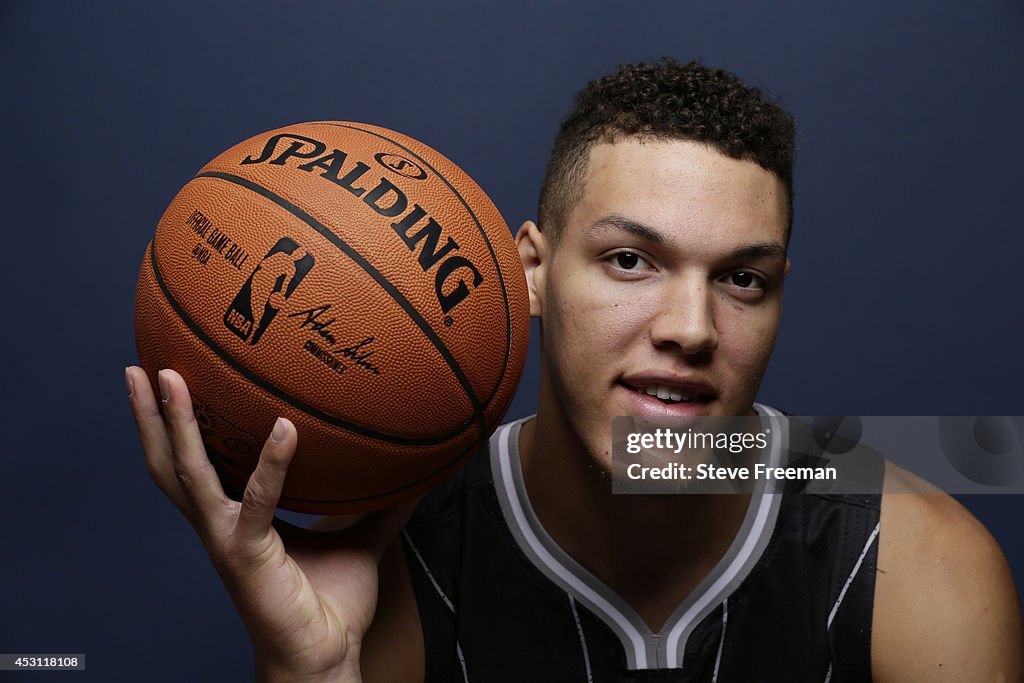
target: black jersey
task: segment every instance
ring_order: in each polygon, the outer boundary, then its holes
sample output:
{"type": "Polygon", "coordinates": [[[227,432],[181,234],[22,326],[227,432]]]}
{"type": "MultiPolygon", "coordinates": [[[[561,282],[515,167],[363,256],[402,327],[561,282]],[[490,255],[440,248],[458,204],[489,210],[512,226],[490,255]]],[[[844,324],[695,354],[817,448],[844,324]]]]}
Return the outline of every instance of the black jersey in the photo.
{"type": "MultiPolygon", "coordinates": [[[[563,551],[543,529],[529,504],[518,459],[519,422],[502,426],[462,472],[427,496],[402,534],[423,630],[427,682],[525,681],[590,682],[623,681],[813,681],[870,681],[870,641],[880,502],[880,495],[781,494],[755,490],[740,530],[722,560],[672,614],[659,633],[653,633],[627,603],[563,551]]],[[[778,414],[760,405],[761,414],[778,414]]]]}

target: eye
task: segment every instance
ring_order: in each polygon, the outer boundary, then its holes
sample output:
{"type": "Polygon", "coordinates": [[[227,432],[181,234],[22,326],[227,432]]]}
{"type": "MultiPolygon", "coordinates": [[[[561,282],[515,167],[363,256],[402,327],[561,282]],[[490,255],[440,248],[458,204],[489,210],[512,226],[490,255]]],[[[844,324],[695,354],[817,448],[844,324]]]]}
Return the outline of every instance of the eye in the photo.
{"type": "Polygon", "coordinates": [[[649,263],[645,258],[635,251],[620,251],[608,255],[605,260],[616,270],[630,272],[638,272],[650,267],[649,263]]]}
{"type": "Polygon", "coordinates": [[[641,260],[638,254],[631,252],[622,252],[615,255],[615,261],[617,265],[625,270],[631,270],[635,269],[641,260]]]}
{"type": "Polygon", "coordinates": [[[726,277],[727,282],[732,285],[744,289],[764,289],[767,284],[766,280],[761,276],[749,271],[736,271],[726,277]]]}

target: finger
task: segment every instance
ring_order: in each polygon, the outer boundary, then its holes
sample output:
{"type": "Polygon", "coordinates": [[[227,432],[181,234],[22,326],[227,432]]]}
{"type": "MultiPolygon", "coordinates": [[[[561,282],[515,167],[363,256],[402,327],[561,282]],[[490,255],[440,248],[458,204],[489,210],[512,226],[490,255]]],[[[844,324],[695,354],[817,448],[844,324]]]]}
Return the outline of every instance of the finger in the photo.
{"type": "Polygon", "coordinates": [[[279,417],[261,453],[257,466],[250,477],[245,489],[234,534],[239,542],[246,543],[255,543],[265,538],[273,520],[289,465],[292,461],[297,443],[297,432],[293,424],[285,418],[279,417]]]}
{"type": "Polygon", "coordinates": [[[164,420],[147,375],[142,368],[132,366],[125,369],[125,378],[130,402],[144,452],[148,471],[151,478],[171,501],[187,518],[191,518],[192,510],[175,476],[171,445],[165,427],[164,420]]]}
{"type": "Polygon", "coordinates": [[[199,522],[209,529],[211,525],[222,520],[221,514],[228,502],[216,473],[207,455],[193,411],[191,398],[184,380],[173,370],[165,369],[158,373],[164,419],[172,450],[172,458],[175,477],[186,498],[195,511],[199,522]]]}

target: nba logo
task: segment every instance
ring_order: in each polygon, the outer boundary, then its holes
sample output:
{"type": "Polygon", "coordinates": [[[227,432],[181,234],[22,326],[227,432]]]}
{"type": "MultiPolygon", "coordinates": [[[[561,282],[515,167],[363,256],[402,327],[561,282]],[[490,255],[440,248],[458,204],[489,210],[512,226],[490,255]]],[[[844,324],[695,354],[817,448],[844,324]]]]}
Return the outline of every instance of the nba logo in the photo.
{"type": "Polygon", "coordinates": [[[314,256],[290,238],[284,236],[270,249],[253,271],[245,283],[235,296],[224,317],[224,322],[228,329],[249,345],[255,345],[284,304],[314,265],[314,256]]]}

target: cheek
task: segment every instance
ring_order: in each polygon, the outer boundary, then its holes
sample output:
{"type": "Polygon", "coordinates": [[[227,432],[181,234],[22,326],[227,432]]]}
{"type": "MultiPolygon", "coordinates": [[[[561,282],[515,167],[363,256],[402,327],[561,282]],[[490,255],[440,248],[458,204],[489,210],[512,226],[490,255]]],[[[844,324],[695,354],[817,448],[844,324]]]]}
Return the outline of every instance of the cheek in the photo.
{"type": "Polygon", "coordinates": [[[578,355],[586,356],[592,362],[596,354],[606,351],[615,351],[626,346],[642,315],[640,307],[629,304],[628,298],[622,296],[616,291],[583,276],[567,278],[551,289],[549,300],[555,305],[544,314],[562,347],[557,351],[563,355],[572,354],[573,350],[587,349],[590,353],[578,355]]]}
{"type": "Polygon", "coordinates": [[[773,350],[778,327],[778,309],[770,305],[762,309],[750,309],[738,308],[730,303],[725,303],[726,314],[721,316],[718,325],[720,337],[720,353],[738,376],[762,376],[773,350]]]}

